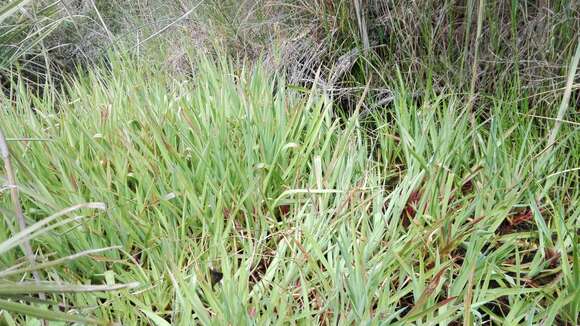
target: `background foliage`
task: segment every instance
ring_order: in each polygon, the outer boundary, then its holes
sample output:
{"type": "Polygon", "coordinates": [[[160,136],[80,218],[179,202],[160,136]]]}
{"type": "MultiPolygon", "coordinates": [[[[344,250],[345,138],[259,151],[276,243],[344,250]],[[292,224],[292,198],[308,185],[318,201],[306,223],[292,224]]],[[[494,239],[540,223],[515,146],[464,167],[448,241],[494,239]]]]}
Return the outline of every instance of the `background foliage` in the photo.
{"type": "Polygon", "coordinates": [[[299,0],[111,1],[89,0],[0,2],[0,74],[4,91],[0,101],[0,128],[7,136],[17,188],[0,173],[0,323],[16,325],[39,322],[35,318],[83,323],[177,325],[238,323],[405,324],[577,324],[580,275],[578,245],[579,213],[578,71],[580,18],[576,1],[489,1],[299,0]],[[18,189],[28,229],[17,228],[15,203],[8,194],[18,189]],[[16,247],[30,240],[35,260],[16,247]]]}

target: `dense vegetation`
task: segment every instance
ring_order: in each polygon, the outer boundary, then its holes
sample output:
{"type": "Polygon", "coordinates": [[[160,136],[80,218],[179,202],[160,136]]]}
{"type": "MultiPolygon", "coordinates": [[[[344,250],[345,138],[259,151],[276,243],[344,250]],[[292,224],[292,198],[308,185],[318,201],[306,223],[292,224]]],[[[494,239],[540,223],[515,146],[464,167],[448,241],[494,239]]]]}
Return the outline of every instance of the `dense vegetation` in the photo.
{"type": "Polygon", "coordinates": [[[577,69],[580,53],[578,7],[571,1],[474,1],[302,1],[298,0],[204,1],[40,1],[14,0],[0,4],[0,134],[0,151],[5,163],[0,179],[0,325],[38,324],[43,320],[127,325],[258,324],[483,324],[576,325],[580,309],[580,208],[580,155],[577,69]]]}

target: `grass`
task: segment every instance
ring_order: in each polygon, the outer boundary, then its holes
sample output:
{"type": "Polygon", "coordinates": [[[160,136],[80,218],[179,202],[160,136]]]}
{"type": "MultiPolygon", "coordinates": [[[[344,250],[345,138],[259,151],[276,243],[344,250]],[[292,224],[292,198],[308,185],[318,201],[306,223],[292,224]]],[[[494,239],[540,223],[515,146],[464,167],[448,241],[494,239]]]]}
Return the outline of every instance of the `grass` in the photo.
{"type": "Polygon", "coordinates": [[[43,320],[116,325],[267,324],[386,324],[390,325],[577,324],[580,309],[578,233],[580,218],[577,67],[580,57],[578,8],[571,1],[417,1],[403,6],[399,1],[285,0],[74,1],[13,0],[0,6],[0,132],[8,139],[8,151],[0,136],[0,151],[6,167],[0,177],[0,325],[37,324],[43,320]]]}
{"type": "MultiPolygon", "coordinates": [[[[192,56],[196,71],[194,78],[176,78],[158,62],[113,54],[108,68],[96,68],[69,80],[63,90],[36,95],[22,87],[13,87],[11,97],[2,98],[0,128],[8,138],[28,225],[73,205],[96,201],[106,203],[106,212],[81,211],[82,220],[75,218],[31,240],[44,280],[78,285],[114,285],[138,282],[141,287],[113,292],[49,295],[44,307],[55,312],[64,308],[70,315],[88,317],[107,323],[168,325],[215,324],[410,324],[575,324],[578,317],[579,255],[577,233],[579,227],[578,126],[574,123],[560,123],[555,146],[547,146],[553,122],[532,117],[528,102],[515,95],[494,97],[487,113],[472,118],[466,101],[459,94],[428,92],[418,101],[400,75],[390,110],[342,116],[332,98],[316,88],[305,90],[286,83],[284,77],[271,75],[262,65],[233,66],[229,60],[192,56]],[[50,263],[77,253],[83,253],[63,264],[50,263]]],[[[15,226],[8,197],[3,191],[0,241],[9,241],[15,226]]],[[[12,249],[0,257],[1,270],[27,265],[18,251],[12,249]]],[[[2,310],[0,320],[7,324],[33,323],[33,317],[2,310]]],[[[31,277],[25,273],[5,276],[0,272],[0,287],[31,277]]]]}
{"type": "Polygon", "coordinates": [[[424,91],[468,93],[475,108],[488,106],[487,97],[493,97],[503,90],[517,91],[520,97],[532,96],[532,103],[544,105],[559,100],[559,89],[563,87],[566,65],[573,54],[580,30],[578,7],[573,1],[563,0],[530,2],[501,0],[495,1],[466,0],[460,1],[443,1],[421,0],[409,4],[391,0],[356,1],[336,0],[243,0],[190,0],[134,2],[122,0],[107,1],[99,0],[60,1],[36,0],[27,10],[42,18],[44,5],[52,4],[52,16],[37,23],[37,29],[53,32],[37,47],[21,46],[31,57],[21,62],[22,67],[42,75],[35,79],[44,80],[44,74],[51,74],[54,83],[59,83],[61,70],[67,72],[101,59],[105,54],[104,50],[123,42],[146,53],[150,42],[157,39],[173,48],[161,56],[154,45],[152,52],[158,60],[168,62],[168,69],[179,71],[187,68],[187,48],[193,44],[210,52],[215,43],[221,44],[232,58],[258,61],[264,56],[273,70],[286,72],[292,82],[312,83],[317,69],[321,68],[318,81],[329,89],[334,89],[345,110],[353,109],[358,102],[362,87],[372,81],[365,105],[371,108],[389,98],[393,89],[387,87],[397,82],[393,67],[399,67],[407,86],[419,97],[424,91]],[[382,79],[388,79],[389,85],[382,84],[382,79]]]}

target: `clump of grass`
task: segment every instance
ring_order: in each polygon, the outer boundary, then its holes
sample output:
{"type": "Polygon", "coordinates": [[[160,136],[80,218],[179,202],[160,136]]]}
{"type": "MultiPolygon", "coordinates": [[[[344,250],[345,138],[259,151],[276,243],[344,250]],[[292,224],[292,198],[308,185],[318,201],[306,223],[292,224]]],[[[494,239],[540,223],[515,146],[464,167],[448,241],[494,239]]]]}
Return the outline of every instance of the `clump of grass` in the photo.
{"type": "Polygon", "coordinates": [[[149,52],[159,56],[157,43],[149,46],[153,39],[171,48],[159,59],[167,62],[170,69],[180,72],[188,71],[187,48],[193,44],[210,52],[215,44],[225,47],[229,55],[241,62],[266,60],[274,71],[285,70],[291,83],[311,86],[318,70],[317,82],[327,90],[347,112],[353,111],[365,85],[372,81],[364,106],[368,111],[387,108],[398,85],[395,69],[400,70],[406,83],[417,98],[426,92],[454,92],[467,96],[477,112],[489,106],[488,97],[516,91],[518,97],[528,97],[536,109],[533,114],[546,114],[546,104],[558,99],[559,93],[565,82],[561,77],[578,41],[580,22],[577,5],[569,1],[543,1],[536,3],[503,0],[490,2],[476,0],[454,1],[421,0],[408,4],[390,0],[356,1],[253,0],[237,1],[192,0],[135,2],[122,0],[108,1],[83,0],[74,2],[60,1],[51,6],[65,21],[47,42],[43,54],[45,70],[58,74],[57,65],[69,72],[76,62],[86,67],[106,54],[104,50],[125,42],[136,48],[138,53],[149,52]]]}
{"type": "Polygon", "coordinates": [[[0,4],[0,92],[10,87],[10,83],[19,78],[28,80],[29,84],[36,86],[45,82],[51,83],[52,71],[44,41],[59,25],[62,20],[54,19],[55,11],[54,3],[31,6],[31,0],[14,0],[0,4]],[[13,73],[16,66],[18,68],[17,73],[13,73]]]}
{"type": "MultiPolygon", "coordinates": [[[[226,60],[212,61],[201,56],[194,60],[196,69],[194,79],[176,79],[159,64],[113,55],[108,69],[96,69],[70,80],[62,93],[45,92],[49,101],[20,88],[15,102],[1,101],[0,126],[10,138],[29,139],[12,143],[25,212],[31,221],[79,202],[102,201],[109,207],[107,218],[89,219],[73,227],[60,227],[31,242],[36,252],[63,256],[103,247],[121,246],[121,250],[102,253],[48,269],[43,276],[78,284],[139,282],[143,287],[126,293],[78,294],[61,302],[103,320],[125,324],[260,323],[360,323],[374,321],[393,324],[473,322],[478,323],[574,323],[577,317],[578,244],[578,175],[571,172],[580,162],[574,136],[578,129],[572,124],[561,124],[557,146],[550,151],[550,159],[536,160],[545,152],[548,130],[522,114],[526,103],[496,99],[487,120],[472,125],[465,102],[453,94],[427,94],[419,103],[401,81],[390,113],[336,119],[332,101],[321,91],[297,92],[259,66],[237,68],[226,60]]],[[[15,255],[1,256],[3,266],[17,264],[15,255]]],[[[0,241],[9,237],[7,231],[1,232],[0,241]]]]}

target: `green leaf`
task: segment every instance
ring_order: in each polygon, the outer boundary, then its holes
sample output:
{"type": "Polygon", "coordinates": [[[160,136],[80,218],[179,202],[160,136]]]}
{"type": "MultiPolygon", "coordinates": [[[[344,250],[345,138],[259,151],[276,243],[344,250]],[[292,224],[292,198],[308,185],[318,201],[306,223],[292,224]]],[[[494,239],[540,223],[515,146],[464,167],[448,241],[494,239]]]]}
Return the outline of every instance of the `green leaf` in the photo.
{"type": "Polygon", "coordinates": [[[76,285],[64,284],[48,283],[26,282],[19,283],[0,284],[0,296],[28,294],[43,293],[70,293],[93,292],[113,291],[138,287],[139,283],[135,282],[126,284],[108,285],[76,285]]]}
{"type": "Polygon", "coordinates": [[[16,11],[23,6],[32,1],[30,0],[13,0],[7,4],[2,7],[0,7],[0,23],[1,23],[6,19],[12,15],[16,11]]]}
{"type": "Polygon", "coordinates": [[[170,326],[171,324],[153,312],[148,310],[142,309],[140,310],[157,326],[170,326]]]}
{"type": "Polygon", "coordinates": [[[81,323],[90,324],[106,324],[104,323],[90,318],[78,316],[61,312],[48,310],[20,303],[13,302],[4,300],[0,300],[0,309],[16,313],[25,314],[25,315],[47,320],[60,321],[64,321],[81,323]]]}
{"type": "MultiPolygon", "coordinates": [[[[80,209],[86,208],[95,209],[106,210],[106,207],[104,203],[86,203],[73,206],[63,210],[30,226],[16,234],[0,244],[0,255],[17,246],[21,243],[26,240],[47,232],[51,228],[45,227],[50,223],[60,217],[80,209]]],[[[71,222],[77,219],[74,218],[67,221],[71,222]]]]}

